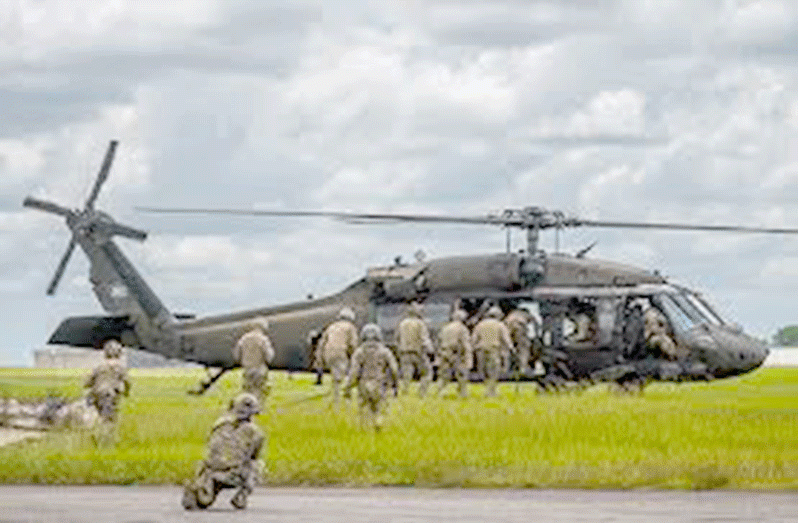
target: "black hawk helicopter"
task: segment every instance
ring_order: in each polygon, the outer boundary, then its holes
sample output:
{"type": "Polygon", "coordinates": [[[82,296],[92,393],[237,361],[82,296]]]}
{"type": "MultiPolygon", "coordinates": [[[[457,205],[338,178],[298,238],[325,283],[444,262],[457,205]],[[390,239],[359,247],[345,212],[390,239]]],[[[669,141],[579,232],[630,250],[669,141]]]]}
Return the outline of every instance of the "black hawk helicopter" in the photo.
{"type": "Polygon", "coordinates": [[[492,304],[507,312],[515,307],[527,310],[532,318],[528,334],[543,352],[537,369],[515,369],[514,376],[533,379],[546,388],[557,388],[568,383],[607,381],[623,385],[644,383],[650,380],[685,381],[723,378],[748,372],[761,365],[769,352],[763,342],[745,333],[740,326],[723,319],[700,293],[672,282],[657,273],[619,263],[586,258],[587,248],[574,256],[538,250],[538,237],[543,230],[579,227],[630,228],[788,234],[798,233],[798,229],[586,220],[536,207],[507,210],[500,214],[480,216],[359,213],[328,211],[285,211],[213,209],[141,208],[148,213],[324,217],[359,223],[423,223],[487,225],[526,230],[527,245],[524,251],[431,259],[371,268],[360,278],[338,293],[300,302],[203,317],[171,313],[114,242],[115,235],[144,241],[146,232],[120,224],[93,206],[109,171],[118,142],[112,140],[83,211],[28,197],[22,204],[64,217],[73,235],[46,292],[53,295],[75,245],[79,245],[91,261],[89,279],[106,316],[67,317],[57,328],[47,343],[99,348],[110,338],[129,346],[204,365],[209,369],[209,377],[197,390],[204,391],[226,371],[237,366],[232,348],[256,317],[266,318],[276,355],[270,367],[298,371],[311,370],[313,342],[345,305],[355,312],[358,327],[372,320],[380,325],[389,341],[408,302],[421,302],[433,332],[446,322],[454,305],[466,310],[473,325],[492,304]],[[668,333],[678,350],[677,357],[654,353],[646,345],[642,311],[654,307],[666,320],[668,333]]]}

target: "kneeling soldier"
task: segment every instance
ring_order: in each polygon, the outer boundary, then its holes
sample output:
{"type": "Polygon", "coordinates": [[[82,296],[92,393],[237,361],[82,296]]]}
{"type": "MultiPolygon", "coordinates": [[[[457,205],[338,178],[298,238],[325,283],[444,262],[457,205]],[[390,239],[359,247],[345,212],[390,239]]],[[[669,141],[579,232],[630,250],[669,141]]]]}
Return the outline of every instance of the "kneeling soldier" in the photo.
{"type": "Polygon", "coordinates": [[[354,351],[349,373],[343,388],[344,394],[348,397],[352,386],[357,382],[360,405],[361,417],[366,410],[370,416],[375,430],[380,430],[382,422],[381,415],[381,408],[386,396],[389,374],[392,384],[396,384],[399,374],[397,361],[393,354],[382,342],[382,336],[379,326],[375,324],[366,324],[361,331],[362,344],[354,351]]]}
{"type": "Polygon", "coordinates": [[[211,505],[220,491],[227,488],[239,489],[231,500],[231,504],[238,509],[246,508],[247,498],[256,485],[263,466],[258,457],[264,442],[264,434],[250,418],[261,411],[257,398],[252,393],[240,393],[231,403],[229,412],[216,421],[209,437],[207,458],[199,463],[195,479],[186,485],[183,497],[183,507],[188,510],[204,509],[211,505]]]}

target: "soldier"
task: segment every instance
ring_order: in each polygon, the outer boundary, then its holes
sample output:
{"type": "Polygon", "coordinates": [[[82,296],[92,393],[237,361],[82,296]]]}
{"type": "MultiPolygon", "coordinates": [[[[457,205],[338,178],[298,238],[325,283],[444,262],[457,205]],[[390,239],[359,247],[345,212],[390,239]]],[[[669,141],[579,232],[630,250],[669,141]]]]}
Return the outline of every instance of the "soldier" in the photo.
{"type": "Polygon", "coordinates": [[[477,351],[482,363],[480,367],[484,369],[484,377],[486,384],[486,396],[496,396],[496,388],[500,367],[500,354],[503,349],[509,350],[512,345],[510,334],[505,324],[500,321],[503,315],[501,309],[497,306],[493,306],[488,311],[485,319],[481,320],[475,327],[472,336],[472,343],[477,351]]]}
{"type": "Polygon", "coordinates": [[[100,419],[104,422],[112,423],[116,420],[120,395],[129,395],[130,385],[127,374],[127,369],[121,361],[122,351],[122,345],[116,340],[108,340],[103,347],[105,360],[93,370],[85,383],[84,387],[88,389],[87,402],[96,409],[99,414],[100,419]]]}
{"type": "Polygon", "coordinates": [[[454,309],[451,315],[451,321],[442,328],[439,335],[439,346],[438,359],[439,369],[438,378],[439,379],[439,395],[451,380],[451,374],[454,373],[458,384],[459,393],[461,397],[467,397],[467,374],[473,360],[473,351],[471,343],[469,330],[464,323],[467,317],[467,313],[461,309],[454,309]]]}
{"type": "Polygon", "coordinates": [[[422,319],[422,311],[420,303],[414,302],[408,306],[405,317],[399,324],[397,328],[397,349],[401,370],[402,391],[406,392],[417,368],[420,376],[419,395],[423,397],[432,378],[432,369],[431,356],[434,350],[427,325],[422,319]]]}
{"type": "Polygon", "coordinates": [[[185,510],[204,509],[212,504],[220,490],[228,488],[238,488],[230,503],[237,509],[246,509],[247,500],[263,471],[263,463],[258,457],[264,442],[264,434],[250,418],[261,412],[257,397],[253,394],[244,392],[235,397],[229,406],[229,412],[220,417],[214,424],[208,440],[207,458],[198,464],[197,471],[194,479],[185,485],[182,503],[185,510]]]}
{"type": "Polygon", "coordinates": [[[233,356],[243,369],[242,382],[242,391],[252,393],[261,401],[268,393],[267,381],[268,375],[268,365],[274,357],[274,352],[271,342],[267,335],[268,329],[268,321],[261,317],[256,317],[251,321],[249,326],[250,330],[240,337],[233,349],[233,356]]]}
{"type": "Polygon", "coordinates": [[[366,324],[361,331],[362,343],[353,354],[349,373],[344,384],[344,393],[348,398],[352,386],[357,382],[361,416],[368,412],[375,430],[380,431],[382,424],[382,416],[381,407],[385,399],[389,374],[393,385],[397,382],[399,376],[398,365],[393,353],[382,343],[382,334],[378,325],[374,324],[366,324]]]}
{"type": "Polygon", "coordinates": [[[652,305],[647,308],[644,314],[644,327],[646,346],[653,354],[658,356],[662,355],[671,360],[677,359],[677,351],[675,343],[669,334],[668,329],[668,323],[665,317],[657,308],[652,305]]]}
{"type": "Polygon", "coordinates": [[[515,308],[504,317],[504,322],[508,329],[513,343],[512,357],[515,369],[514,374],[516,378],[527,375],[529,368],[532,344],[528,334],[528,328],[531,320],[531,316],[528,311],[520,308],[515,308]]]}
{"type": "Polygon", "coordinates": [[[355,315],[352,309],[348,307],[343,307],[338,314],[338,320],[328,326],[324,332],[317,348],[317,360],[322,362],[331,375],[332,381],[331,387],[333,404],[338,406],[340,402],[340,386],[346,375],[350,358],[359,343],[357,330],[354,324],[355,315]]]}

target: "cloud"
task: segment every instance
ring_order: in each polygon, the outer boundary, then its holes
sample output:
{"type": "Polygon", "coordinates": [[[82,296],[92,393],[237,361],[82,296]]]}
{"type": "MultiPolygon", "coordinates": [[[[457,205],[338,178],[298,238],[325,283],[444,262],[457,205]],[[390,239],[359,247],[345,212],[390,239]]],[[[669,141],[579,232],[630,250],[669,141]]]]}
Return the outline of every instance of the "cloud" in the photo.
{"type": "Polygon", "coordinates": [[[581,109],[565,117],[542,117],[537,125],[530,130],[531,138],[565,138],[594,139],[599,140],[603,138],[646,138],[647,123],[646,118],[646,99],[644,94],[631,89],[625,89],[617,91],[602,91],[595,96],[581,109]]]}
{"type": "Polygon", "coordinates": [[[160,44],[172,40],[180,40],[192,31],[210,24],[218,14],[218,6],[212,0],[176,0],[167,4],[145,1],[131,3],[108,0],[10,0],[5,9],[0,40],[3,44],[1,58],[34,61],[52,57],[53,49],[61,53],[100,46],[129,45],[133,42],[146,45],[160,44]]]}
{"type": "Polygon", "coordinates": [[[144,248],[144,259],[151,265],[159,269],[176,270],[188,269],[203,267],[211,269],[220,267],[229,270],[234,270],[242,265],[251,266],[269,266],[272,261],[272,254],[261,248],[246,247],[236,243],[228,236],[193,236],[178,238],[174,237],[156,236],[148,241],[144,248]]]}
{"type": "MultiPolygon", "coordinates": [[[[27,193],[77,207],[84,202],[110,138],[122,142],[98,206],[123,222],[150,229],[152,236],[145,244],[119,243],[168,305],[178,310],[211,311],[286,301],[337,290],[363,274],[365,267],[425,248],[431,256],[504,250],[505,235],[495,228],[349,225],[328,221],[180,218],[133,213],[133,205],[252,206],[264,202],[281,209],[317,208],[477,215],[530,204],[610,220],[787,225],[798,224],[798,75],[788,58],[796,46],[791,2],[585,1],[373,3],[262,2],[250,0],[127,4],[113,1],[13,0],[0,23],[0,188],[0,266],[7,295],[42,310],[40,295],[69,236],[62,223],[40,213],[19,209],[27,193]]],[[[791,239],[584,229],[565,233],[561,241],[572,251],[600,239],[595,255],[650,267],[706,284],[720,301],[747,300],[734,311],[761,327],[790,319],[791,311],[771,311],[778,277],[778,260],[798,256],[791,239]],[[769,298],[756,297],[757,275],[773,261],[766,285],[769,298]]],[[[87,263],[82,255],[73,260],[57,300],[43,309],[51,328],[67,312],[100,310],[84,288],[87,263]]],[[[23,325],[4,319],[6,337],[28,341],[47,337],[32,319],[23,325]]],[[[544,235],[543,246],[553,247],[554,235],[544,235]]]]}
{"type": "Polygon", "coordinates": [[[798,9],[794,3],[786,0],[756,0],[748,2],[741,2],[736,9],[732,10],[726,18],[726,26],[730,36],[744,41],[755,42],[774,41],[779,38],[784,38],[790,34],[795,34],[794,22],[798,19],[798,9]]]}
{"type": "Polygon", "coordinates": [[[18,183],[27,178],[35,176],[44,166],[45,160],[39,151],[32,147],[30,141],[23,139],[0,139],[0,167],[5,175],[0,180],[0,184],[5,185],[10,185],[18,183]]]}

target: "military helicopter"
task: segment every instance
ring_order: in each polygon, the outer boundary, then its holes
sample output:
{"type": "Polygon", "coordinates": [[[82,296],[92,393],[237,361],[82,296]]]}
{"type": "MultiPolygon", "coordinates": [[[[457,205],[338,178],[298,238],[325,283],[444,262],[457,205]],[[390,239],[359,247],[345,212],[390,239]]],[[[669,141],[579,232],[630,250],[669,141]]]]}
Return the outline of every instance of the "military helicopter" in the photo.
{"type": "Polygon", "coordinates": [[[535,207],[507,210],[500,214],[479,216],[353,213],[349,212],[142,208],[145,212],[232,215],[324,217],[357,222],[403,222],[487,225],[526,230],[527,245],[524,251],[401,262],[368,269],[366,274],[336,294],[300,302],[203,317],[170,312],[114,242],[115,236],[145,241],[146,232],[116,222],[113,218],[93,206],[108,175],[118,142],[111,141],[83,211],[28,197],[22,205],[63,216],[73,235],[46,292],[53,295],[76,244],[80,246],[89,258],[92,288],[107,315],[70,317],[62,321],[47,343],[99,348],[111,338],[126,345],[207,366],[210,375],[194,392],[203,392],[225,372],[237,366],[231,349],[256,316],[266,318],[276,353],[272,368],[310,371],[314,339],[345,305],[354,310],[358,326],[372,320],[380,325],[389,340],[408,302],[421,302],[433,331],[447,321],[453,305],[465,309],[472,324],[493,304],[505,311],[518,307],[528,310],[532,318],[529,335],[542,349],[542,371],[523,374],[548,388],[571,382],[609,381],[625,384],[657,380],[682,381],[714,379],[742,374],[760,366],[768,353],[764,343],[744,333],[741,327],[722,318],[700,293],[667,280],[658,273],[623,264],[586,258],[587,248],[575,255],[547,253],[537,248],[540,231],[575,227],[634,228],[796,234],[798,229],[585,220],[535,207]],[[653,307],[663,314],[679,354],[669,358],[647,351],[643,328],[642,310],[653,307]]]}

